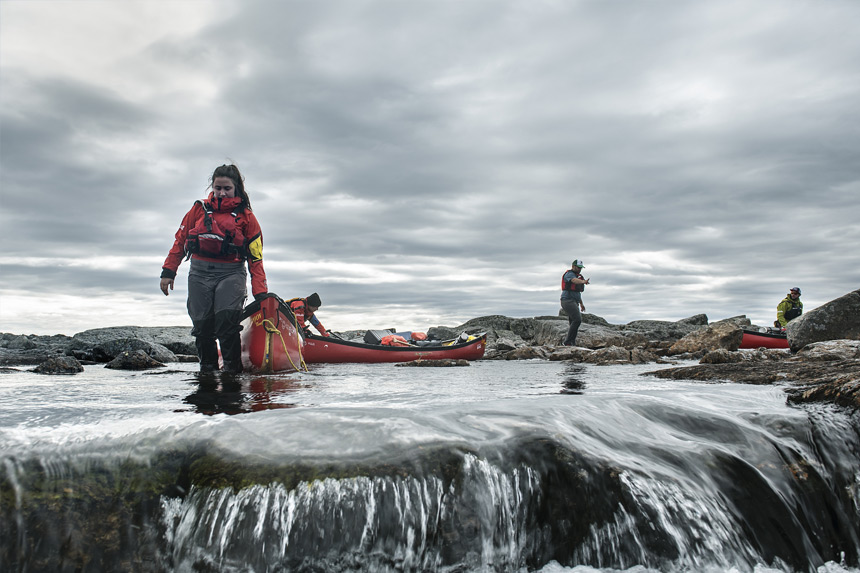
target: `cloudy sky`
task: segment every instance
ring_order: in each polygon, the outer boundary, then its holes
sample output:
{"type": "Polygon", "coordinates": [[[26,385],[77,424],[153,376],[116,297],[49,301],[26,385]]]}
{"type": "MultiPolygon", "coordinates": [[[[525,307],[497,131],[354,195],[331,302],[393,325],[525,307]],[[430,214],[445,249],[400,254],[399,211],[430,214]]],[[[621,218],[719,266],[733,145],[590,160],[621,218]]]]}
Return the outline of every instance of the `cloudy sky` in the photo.
{"type": "Polygon", "coordinates": [[[66,334],[108,325],[190,325],[185,308],[187,262],[179,271],[176,290],[167,298],[158,289],[160,269],[182,216],[206,191],[214,167],[233,160],[240,168],[264,234],[264,256],[270,290],[285,298],[318,292],[324,301],[318,317],[330,329],[451,326],[488,313],[519,317],[557,314],[560,276],[575,257],[585,260],[587,310],[617,324],[639,319],[675,320],[703,312],[712,320],[744,314],[762,326],[774,321],[776,305],[791,286],[800,286],[808,310],[860,287],[858,205],[860,186],[860,3],[853,0],[793,1],[361,0],[338,1],[82,0],[1,0],[0,9],[0,217],[6,247],[0,255],[0,332],[66,334]]]}

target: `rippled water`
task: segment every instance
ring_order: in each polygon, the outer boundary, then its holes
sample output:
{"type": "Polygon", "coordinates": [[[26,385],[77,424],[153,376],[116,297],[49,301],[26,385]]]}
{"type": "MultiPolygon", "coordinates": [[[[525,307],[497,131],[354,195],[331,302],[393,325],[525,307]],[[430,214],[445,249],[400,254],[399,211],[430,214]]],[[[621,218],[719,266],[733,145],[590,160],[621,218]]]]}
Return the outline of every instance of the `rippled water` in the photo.
{"type": "Polygon", "coordinates": [[[467,367],[419,368],[390,365],[319,365],[307,373],[240,377],[236,381],[198,378],[195,365],[173,365],[167,370],[128,374],[90,365],[77,376],[42,376],[27,372],[0,373],[0,459],[3,463],[0,570],[99,570],[107,565],[142,571],[392,570],[695,571],[856,571],[860,544],[860,434],[856,417],[828,406],[790,407],[780,387],[662,380],[638,375],[660,366],[599,366],[541,361],[478,361],[467,367]],[[116,518],[114,541],[95,521],[116,518]],[[123,499],[120,509],[102,499],[114,495],[123,499]],[[61,562],[48,549],[69,553],[61,562]],[[77,488],[94,481],[83,497],[77,488]]]}

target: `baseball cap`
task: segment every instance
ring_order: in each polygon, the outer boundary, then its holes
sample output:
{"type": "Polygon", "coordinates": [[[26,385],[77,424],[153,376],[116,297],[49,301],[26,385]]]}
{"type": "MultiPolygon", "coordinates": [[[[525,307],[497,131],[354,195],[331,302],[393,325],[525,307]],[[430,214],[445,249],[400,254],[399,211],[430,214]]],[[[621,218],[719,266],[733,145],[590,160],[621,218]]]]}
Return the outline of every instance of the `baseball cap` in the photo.
{"type": "Polygon", "coordinates": [[[580,268],[584,268],[583,260],[575,259],[572,264],[572,266],[576,266],[580,268]]]}
{"type": "Polygon", "coordinates": [[[801,294],[801,289],[798,287],[793,287],[789,290],[792,292],[796,292],[799,294],[801,294]]]}

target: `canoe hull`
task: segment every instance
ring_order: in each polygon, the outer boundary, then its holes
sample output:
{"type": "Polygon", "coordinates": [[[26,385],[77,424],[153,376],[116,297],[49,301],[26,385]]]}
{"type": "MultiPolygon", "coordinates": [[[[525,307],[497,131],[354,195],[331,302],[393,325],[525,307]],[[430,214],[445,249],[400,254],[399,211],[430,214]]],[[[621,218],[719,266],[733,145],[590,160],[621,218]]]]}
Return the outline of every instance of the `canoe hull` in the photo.
{"type": "Polygon", "coordinates": [[[257,373],[300,371],[303,365],[302,348],[302,339],[296,328],[294,316],[288,306],[276,295],[270,293],[268,297],[260,301],[256,301],[248,305],[243,312],[242,329],[241,333],[243,366],[246,371],[257,373]]]}
{"type": "Polygon", "coordinates": [[[486,346],[486,335],[479,336],[472,340],[446,346],[403,347],[374,345],[341,340],[336,338],[311,335],[306,338],[303,350],[304,359],[308,364],[315,363],[395,363],[422,360],[454,359],[477,360],[483,357],[486,346]]]}
{"type": "Polygon", "coordinates": [[[741,349],[769,348],[776,349],[786,349],[790,347],[785,333],[761,332],[757,332],[744,330],[742,342],[740,346],[741,349]]]}

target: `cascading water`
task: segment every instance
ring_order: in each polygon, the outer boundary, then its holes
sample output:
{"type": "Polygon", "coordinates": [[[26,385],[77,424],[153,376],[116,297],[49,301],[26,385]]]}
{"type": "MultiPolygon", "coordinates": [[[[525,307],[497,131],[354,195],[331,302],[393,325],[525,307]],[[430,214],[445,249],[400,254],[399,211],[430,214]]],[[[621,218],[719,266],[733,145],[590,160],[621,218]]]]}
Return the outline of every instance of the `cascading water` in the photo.
{"type": "Polygon", "coordinates": [[[482,362],[456,369],[403,369],[385,365],[324,367],[300,376],[241,379],[239,387],[209,388],[218,400],[201,397],[201,387],[187,371],[145,376],[88,371],[89,378],[53,379],[55,386],[33,403],[20,389],[49,380],[30,373],[0,378],[0,397],[9,407],[0,414],[0,569],[12,571],[464,571],[576,570],[733,571],[857,571],[860,549],[860,419],[830,406],[788,407],[780,389],[732,384],[698,384],[641,377],[635,367],[588,367],[541,362],[513,363],[482,362]],[[213,402],[241,415],[211,414],[213,402]]]}

